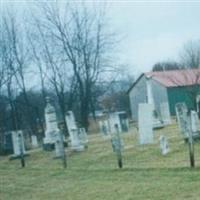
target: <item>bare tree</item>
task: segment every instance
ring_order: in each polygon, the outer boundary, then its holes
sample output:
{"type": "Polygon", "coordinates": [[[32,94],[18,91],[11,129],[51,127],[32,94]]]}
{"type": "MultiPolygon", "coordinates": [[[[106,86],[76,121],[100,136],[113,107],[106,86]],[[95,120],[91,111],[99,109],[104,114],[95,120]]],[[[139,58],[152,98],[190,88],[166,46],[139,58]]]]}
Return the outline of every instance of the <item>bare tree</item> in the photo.
{"type": "Polygon", "coordinates": [[[183,67],[180,63],[172,61],[168,61],[164,62],[159,62],[153,65],[152,71],[161,71],[176,70],[183,69],[183,67]]]}
{"type": "Polygon", "coordinates": [[[43,7],[46,21],[45,26],[50,30],[50,34],[55,42],[55,46],[59,47],[59,51],[62,55],[65,62],[65,66],[72,70],[74,79],[77,83],[78,94],[80,105],[80,113],[81,123],[84,127],[88,128],[88,117],[90,109],[90,105],[92,94],[92,90],[100,75],[107,70],[108,53],[112,43],[111,39],[111,35],[107,34],[105,30],[105,19],[102,13],[92,13],[85,7],[73,8],[68,5],[65,9],[61,11],[59,7],[54,4],[43,7]]]}
{"type": "Polygon", "coordinates": [[[181,58],[181,61],[186,68],[192,68],[190,69],[196,68],[200,68],[200,40],[195,40],[197,41],[193,40],[195,41],[190,41],[187,43],[185,45],[181,53],[180,60],[181,58]]]}

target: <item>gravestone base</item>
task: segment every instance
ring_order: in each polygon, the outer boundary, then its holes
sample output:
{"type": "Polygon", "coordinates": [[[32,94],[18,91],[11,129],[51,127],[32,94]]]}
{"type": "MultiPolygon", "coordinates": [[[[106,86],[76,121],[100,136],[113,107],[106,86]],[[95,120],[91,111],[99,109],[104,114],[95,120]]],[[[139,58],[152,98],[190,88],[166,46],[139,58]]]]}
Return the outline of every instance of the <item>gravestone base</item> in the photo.
{"type": "MultiPolygon", "coordinates": [[[[14,154],[10,156],[9,159],[10,160],[20,159],[21,157],[21,155],[14,155],[14,154]]],[[[31,155],[27,153],[26,153],[22,155],[25,157],[29,157],[31,155]]]]}
{"type": "Polygon", "coordinates": [[[43,146],[43,150],[47,151],[51,151],[55,150],[55,143],[44,143],[43,146]]]}
{"type": "MultiPolygon", "coordinates": [[[[194,142],[200,142],[200,131],[196,132],[195,135],[194,133],[192,137],[194,142]]],[[[188,143],[189,139],[190,138],[184,138],[185,143],[188,143]]]]}
{"type": "Polygon", "coordinates": [[[75,152],[79,152],[84,151],[85,147],[84,149],[84,146],[80,145],[82,146],[73,147],[72,145],[71,150],[75,152]]]}

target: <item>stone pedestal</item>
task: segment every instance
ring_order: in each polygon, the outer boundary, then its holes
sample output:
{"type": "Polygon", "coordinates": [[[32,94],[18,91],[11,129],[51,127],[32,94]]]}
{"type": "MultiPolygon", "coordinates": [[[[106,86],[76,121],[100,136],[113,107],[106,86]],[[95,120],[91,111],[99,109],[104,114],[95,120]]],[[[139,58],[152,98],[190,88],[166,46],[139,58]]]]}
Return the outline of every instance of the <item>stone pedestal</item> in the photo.
{"type": "Polygon", "coordinates": [[[45,110],[45,120],[46,124],[45,137],[43,143],[44,146],[43,146],[45,150],[52,150],[54,148],[55,144],[55,139],[56,135],[59,131],[59,130],[57,126],[57,120],[55,108],[50,104],[50,100],[51,99],[47,98],[47,104],[45,110]]]}

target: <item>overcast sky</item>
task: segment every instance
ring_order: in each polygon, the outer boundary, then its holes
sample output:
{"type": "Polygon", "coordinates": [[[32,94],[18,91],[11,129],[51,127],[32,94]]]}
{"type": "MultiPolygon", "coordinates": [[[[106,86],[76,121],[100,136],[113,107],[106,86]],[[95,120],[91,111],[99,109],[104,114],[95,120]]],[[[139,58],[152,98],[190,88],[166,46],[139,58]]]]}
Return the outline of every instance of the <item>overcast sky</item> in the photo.
{"type": "MultiPolygon", "coordinates": [[[[146,1],[127,1],[125,0],[121,1],[117,0],[113,1],[108,1],[107,13],[110,19],[110,23],[113,27],[113,29],[121,35],[123,39],[119,46],[120,51],[119,58],[119,63],[123,63],[132,66],[130,70],[134,73],[149,71],[156,62],[170,60],[178,60],[180,52],[186,42],[190,40],[200,39],[200,1],[146,1]]],[[[30,1],[21,1],[14,0],[16,1],[8,1],[18,5],[16,7],[21,7],[26,2],[26,5],[30,5],[30,1]]],[[[86,4],[90,5],[92,1],[87,1],[86,4]]],[[[9,0],[0,0],[6,2],[9,0]]]]}
{"type": "Polygon", "coordinates": [[[181,50],[186,42],[190,40],[200,39],[200,1],[181,2],[181,1],[172,2],[166,1],[165,2],[157,1],[139,3],[139,1],[124,1],[126,2],[113,1],[110,6],[109,10],[109,14],[116,29],[120,32],[125,35],[123,42],[121,45],[123,61],[134,66],[134,70],[142,72],[150,70],[153,64],[160,61],[171,59],[178,59],[181,50]]]}

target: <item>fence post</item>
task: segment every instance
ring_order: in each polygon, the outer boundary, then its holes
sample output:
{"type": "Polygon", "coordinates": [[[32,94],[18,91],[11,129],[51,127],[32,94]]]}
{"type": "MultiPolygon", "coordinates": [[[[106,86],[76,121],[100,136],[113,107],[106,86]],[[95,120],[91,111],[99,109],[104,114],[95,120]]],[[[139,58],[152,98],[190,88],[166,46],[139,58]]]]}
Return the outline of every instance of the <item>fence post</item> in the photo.
{"type": "Polygon", "coordinates": [[[18,134],[19,145],[20,153],[21,166],[24,167],[25,167],[25,164],[24,153],[22,141],[22,137],[21,134],[18,134]]]}

